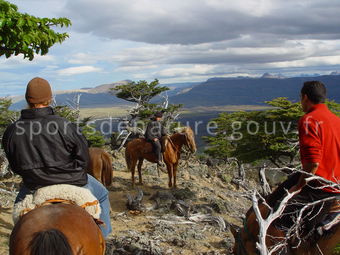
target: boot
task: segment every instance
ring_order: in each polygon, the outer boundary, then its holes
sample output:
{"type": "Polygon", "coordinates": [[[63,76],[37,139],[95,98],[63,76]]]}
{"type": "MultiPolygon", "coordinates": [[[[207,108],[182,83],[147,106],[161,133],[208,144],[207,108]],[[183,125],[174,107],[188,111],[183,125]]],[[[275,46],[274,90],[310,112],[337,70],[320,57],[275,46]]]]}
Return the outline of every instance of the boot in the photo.
{"type": "Polygon", "coordinates": [[[165,163],[163,161],[162,156],[161,154],[158,160],[157,165],[158,169],[162,170],[161,171],[166,173],[167,171],[165,163]]]}

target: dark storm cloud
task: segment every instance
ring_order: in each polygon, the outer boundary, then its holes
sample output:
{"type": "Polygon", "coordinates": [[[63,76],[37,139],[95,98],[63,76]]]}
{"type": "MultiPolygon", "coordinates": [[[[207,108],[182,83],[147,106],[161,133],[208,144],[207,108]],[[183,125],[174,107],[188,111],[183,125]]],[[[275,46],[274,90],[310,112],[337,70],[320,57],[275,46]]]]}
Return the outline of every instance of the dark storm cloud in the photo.
{"type": "Polygon", "coordinates": [[[239,38],[243,35],[254,35],[265,34],[274,40],[278,38],[282,40],[291,39],[335,39],[340,38],[340,31],[337,26],[340,22],[340,1],[325,0],[299,1],[263,1],[241,0],[239,5],[233,4],[229,1],[206,0],[166,1],[142,0],[118,1],[99,0],[95,1],[85,0],[68,0],[65,8],[73,22],[75,29],[82,32],[90,32],[101,37],[113,39],[122,39],[157,44],[196,44],[208,42],[222,41],[239,38]],[[255,3],[263,3],[260,9],[255,3]],[[250,8],[252,3],[255,8],[250,8]],[[249,8],[243,6],[250,6],[249,8]]]}

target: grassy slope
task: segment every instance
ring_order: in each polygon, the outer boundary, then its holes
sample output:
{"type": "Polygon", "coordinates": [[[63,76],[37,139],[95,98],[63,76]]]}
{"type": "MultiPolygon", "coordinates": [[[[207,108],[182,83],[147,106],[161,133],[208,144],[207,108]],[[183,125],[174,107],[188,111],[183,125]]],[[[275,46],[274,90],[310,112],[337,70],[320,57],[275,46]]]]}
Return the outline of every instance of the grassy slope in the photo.
{"type": "MultiPolygon", "coordinates": [[[[181,112],[181,114],[194,116],[195,114],[199,114],[199,115],[207,113],[218,112],[223,112],[227,111],[228,112],[238,111],[261,110],[267,109],[271,108],[266,106],[248,105],[226,105],[224,106],[198,107],[190,108],[184,108],[181,112]]],[[[82,117],[87,117],[91,116],[95,118],[118,117],[127,115],[128,109],[132,106],[118,106],[116,107],[111,107],[89,108],[81,108],[80,113],[82,117]]]]}

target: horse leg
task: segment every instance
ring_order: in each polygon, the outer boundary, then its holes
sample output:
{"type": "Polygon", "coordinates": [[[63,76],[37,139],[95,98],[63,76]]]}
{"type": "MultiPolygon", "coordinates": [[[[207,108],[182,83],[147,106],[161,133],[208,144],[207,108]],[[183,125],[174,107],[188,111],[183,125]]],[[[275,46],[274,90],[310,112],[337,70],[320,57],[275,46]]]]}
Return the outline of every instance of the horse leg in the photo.
{"type": "Polygon", "coordinates": [[[168,184],[169,188],[172,188],[172,183],[173,169],[173,165],[170,163],[166,163],[168,173],[168,177],[169,181],[168,184]]]}
{"type": "Polygon", "coordinates": [[[176,178],[177,174],[178,162],[174,164],[173,167],[173,187],[176,188],[177,187],[176,180],[177,176],[176,178]]]}
{"type": "Polygon", "coordinates": [[[136,160],[132,160],[130,164],[130,169],[129,169],[131,172],[132,188],[133,187],[135,186],[135,176],[134,178],[135,173],[135,169],[137,161],[136,160]]]}
{"type": "Polygon", "coordinates": [[[142,176],[141,170],[142,170],[143,159],[139,159],[138,164],[137,168],[138,167],[139,182],[140,185],[143,185],[142,176]]]}

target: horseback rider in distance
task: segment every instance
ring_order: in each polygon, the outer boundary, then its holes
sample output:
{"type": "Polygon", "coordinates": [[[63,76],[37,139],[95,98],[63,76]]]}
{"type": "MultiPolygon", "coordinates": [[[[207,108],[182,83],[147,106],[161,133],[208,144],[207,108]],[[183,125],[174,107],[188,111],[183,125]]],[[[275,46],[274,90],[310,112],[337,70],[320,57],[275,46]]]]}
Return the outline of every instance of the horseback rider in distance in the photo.
{"type": "Polygon", "coordinates": [[[162,168],[166,168],[162,158],[162,136],[166,136],[167,134],[166,128],[162,125],[161,121],[163,116],[163,112],[156,112],[151,120],[148,124],[146,129],[145,136],[146,140],[152,143],[154,151],[156,155],[157,159],[157,163],[158,167],[162,168]]]}

